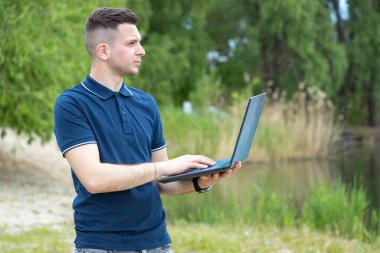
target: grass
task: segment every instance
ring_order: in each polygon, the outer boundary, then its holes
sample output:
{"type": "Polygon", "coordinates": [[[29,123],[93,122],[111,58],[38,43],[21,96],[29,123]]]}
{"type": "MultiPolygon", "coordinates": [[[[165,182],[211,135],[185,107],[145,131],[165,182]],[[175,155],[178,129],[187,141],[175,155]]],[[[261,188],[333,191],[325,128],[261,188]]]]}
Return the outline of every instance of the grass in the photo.
{"type": "Polygon", "coordinates": [[[2,253],[30,253],[42,253],[47,252],[51,253],[62,252],[72,252],[73,248],[72,244],[74,233],[71,225],[65,224],[53,228],[45,226],[40,226],[29,230],[16,233],[8,233],[6,228],[0,228],[0,248],[2,253]]]}
{"type": "Polygon", "coordinates": [[[217,224],[213,225],[203,224],[180,224],[169,225],[169,231],[172,236],[174,252],[250,252],[250,253],[257,252],[264,253],[268,252],[288,253],[303,252],[354,253],[369,252],[373,253],[380,252],[380,243],[369,244],[359,241],[343,239],[328,233],[323,233],[313,232],[306,228],[298,229],[291,228],[285,229],[280,229],[276,227],[266,226],[253,226],[242,224],[217,224]]]}
{"type": "MultiPolygon", "coordinates": [[[[248,252],[252,253],[257,252],[264,253],[268,252],[289,253],[303,252],[340,253],[373,253],[380,252],[380,242],[378,241],[371,244],[355,240],[348,240],[329,233],[313,232],[305,227],[300,229],[290,228],[281,229],[272,226],[250,225],[242,223],[232,224],[221,224],[187,223],[182,221],[168,224],[168,229],[172,239],[172,246],[175,253],[216,252],[248,252]]],[[[6,253],[35,252],[41,253],[72,252],[74,235],[72,224],[64,224],[54,229],[47,227],[36,228],[15,234],[6,234],[4,230],[0,230],[0,244],[1,252],[6,253]]]]}

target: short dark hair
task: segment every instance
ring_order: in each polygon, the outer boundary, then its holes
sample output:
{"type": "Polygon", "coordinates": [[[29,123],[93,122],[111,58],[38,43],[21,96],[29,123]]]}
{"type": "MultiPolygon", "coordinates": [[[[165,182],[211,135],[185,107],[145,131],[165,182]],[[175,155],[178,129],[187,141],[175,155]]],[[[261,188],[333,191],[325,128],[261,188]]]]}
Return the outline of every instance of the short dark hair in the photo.
{"type": "Polygon", "coordinates": [[[109,8],[105,7],[103,8],[99,8],[94,10],[88,17],[86,23],[86,31],[94,30],[95,29],[102,28],[106,29],[108,28],[112,29],[116,29],[119,24],[127,23],[137,25],[138,21],[137,15],[132,11],[126,8],[109,8]]]}
{"type": "Polygon", "coordinates": [[[94,10],[88,17],[86,21],[85,28],[85,43],[86,47],[90,54],[92,56],[97,45],[99,41],[95,38],[96,36],[96,31],[103,30],[105,31],[110,30],[117,30],[118,25],[126,23],[130,24],[137,25],[138,21],[138,16],[132,11],[126,8],[112,8],[105,7],[99,8],[94,10]]]}

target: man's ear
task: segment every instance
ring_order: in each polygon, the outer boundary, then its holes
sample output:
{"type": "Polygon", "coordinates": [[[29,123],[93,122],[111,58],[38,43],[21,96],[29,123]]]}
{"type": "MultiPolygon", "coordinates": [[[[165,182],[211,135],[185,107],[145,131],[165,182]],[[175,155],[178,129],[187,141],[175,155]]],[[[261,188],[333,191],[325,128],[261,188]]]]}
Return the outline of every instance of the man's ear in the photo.
{"type": "Polygon", "coordinates": [[[96,53],[99,58],[103,60],[107,60],[109,58],[110,54],[110,49],[108,45],[104,43],[100,43],[102,44],[98,44],[96,48],[96,53]]]}

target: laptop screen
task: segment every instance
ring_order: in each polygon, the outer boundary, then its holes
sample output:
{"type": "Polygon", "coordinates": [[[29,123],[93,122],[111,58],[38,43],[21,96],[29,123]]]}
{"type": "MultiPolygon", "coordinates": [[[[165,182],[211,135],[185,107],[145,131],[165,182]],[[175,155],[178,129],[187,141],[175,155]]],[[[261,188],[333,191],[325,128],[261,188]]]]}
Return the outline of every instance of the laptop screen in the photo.
{"type": "Polygon", "coordinates": [[[250,150],[258,123],[260,116],[266,97],[266,93],[262,93],[262,94],[252,97],[249,100],[247,107],[241,127],[238,138],[231,161],[231,167],[233,167],[237,161],[243,161],[247,159],[249,154],[250,150]]]}

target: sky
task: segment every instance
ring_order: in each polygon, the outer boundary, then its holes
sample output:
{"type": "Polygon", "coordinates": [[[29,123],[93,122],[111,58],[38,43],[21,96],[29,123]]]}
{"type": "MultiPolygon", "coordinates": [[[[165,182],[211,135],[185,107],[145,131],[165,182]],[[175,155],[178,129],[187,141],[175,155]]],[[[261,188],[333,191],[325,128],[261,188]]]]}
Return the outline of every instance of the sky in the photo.
{"type": "Polygon", "coordinates": [[[341,16],[343,20],[347,20],[349,17],[348,5],[347,0],[339,0],[339,3],[341,16]]]}
{"type": "MultiPolygon", "coordinates": [[[[347,1],[349,0],[339,0],[339,6],[341,17],[344,20],[348,20],[349,18],[348,3],[347,1]]],[[[335,23],[336,21],[336,16],[332,6],[330,6],[331,10],[331,11],[330,15],[333,22],[335,23]]]]}

